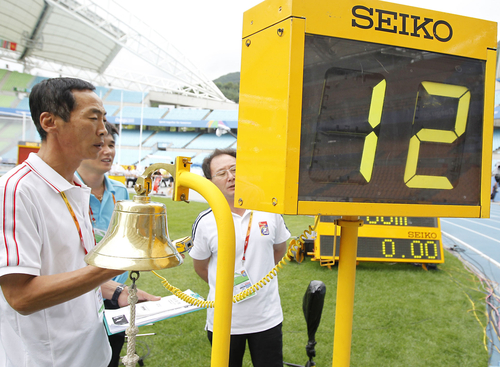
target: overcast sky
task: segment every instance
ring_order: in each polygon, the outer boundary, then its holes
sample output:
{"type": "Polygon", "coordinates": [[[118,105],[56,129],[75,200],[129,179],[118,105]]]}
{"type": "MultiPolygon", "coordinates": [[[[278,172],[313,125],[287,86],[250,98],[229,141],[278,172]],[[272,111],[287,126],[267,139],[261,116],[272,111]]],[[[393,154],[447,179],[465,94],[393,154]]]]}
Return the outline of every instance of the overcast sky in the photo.
{"type": "MultiPolygon", "coordinates": [[[[202,70],[211,80],[223,75],[240,70],[242,24],[243,12],[261,2],[260,0],[121,0],[118,2],[128,10],[149,24],[202,70]]],[[[435,10],[483,19],[500,22],[500,0],[396,0],[391,3],[396,3],[435,10]]],[[[334,3],[341,0],[330,0],[334,3]]]]}

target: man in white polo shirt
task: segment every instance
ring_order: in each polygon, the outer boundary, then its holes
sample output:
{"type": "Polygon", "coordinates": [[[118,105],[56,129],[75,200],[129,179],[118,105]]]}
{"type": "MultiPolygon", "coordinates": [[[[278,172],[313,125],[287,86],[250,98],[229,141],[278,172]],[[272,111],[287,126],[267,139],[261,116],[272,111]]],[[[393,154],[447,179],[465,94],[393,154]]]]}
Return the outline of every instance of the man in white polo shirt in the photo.
{"type": "MultiPolygon", "coordinates": [[[[222,192],[229,204],[234,221],[236,241],[235,264],[235,288],[237,292],[251,283],[259,282],[282,258],[286,251],[286,242],[290,235],[281,215],[242,209],[234,206],[234,197],[236,166],[236,151],[232,149],[217,149],[203,161],[202,167],[205,177],[211,180],[222,192]]],[[[232,312],[229,367],[241,367],[247,341],[254,367],[283,367],[282,346],[282,325],[283,317],[278,289],[277,277],[274,278],[252,296],[233,305],[232,312]]],[[[194,245],[190,252],[195,270],[199,276],[210,285],[208,300],[215,300],[215,292],[218,244],[218,236],[215,218],[210,208],[200,214],[193,225],[192,239],[194,245]]],[[[214,311],[211,307],[207,312],[207,320],[206,327],[209,340],[212,341],[214,311]]]]}
{"type": "MultiPolygon", "coordinates": [[[[32,153],[26,161],[0,178],[0,350],[0,366],[61,367],[105,367],[109,363],[111,352],[102,322],[102,296],[111,300],[119,283],[108,281],[122,271],[102,269],[86,265],[84,257],[95,245],[89,213],[90,190],[74,174],[83,159],[95,159],[102,148],[105,129],[105,111],[101,100],[93,91],[95,86],[82,80],[69,78],[47,79],[33,87],[30,97],[30,108],[33,120],[42,139],[41,148],[37,154],[32,153]]],[[[119,294],[118,303],[122,306],[127,304],[127,290],[119,294]]],[[[159,299],[141,291],[138,299],[159,299]]]]}

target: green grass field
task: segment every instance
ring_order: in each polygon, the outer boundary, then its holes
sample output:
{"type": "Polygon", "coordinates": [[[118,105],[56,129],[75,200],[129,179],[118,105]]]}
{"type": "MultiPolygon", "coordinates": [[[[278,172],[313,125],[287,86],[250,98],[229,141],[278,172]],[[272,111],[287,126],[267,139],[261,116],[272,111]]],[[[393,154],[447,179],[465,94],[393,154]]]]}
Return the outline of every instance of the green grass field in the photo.
{"type": "MultiPolygon", "coordinates": [[[[351,355],[351,366],[372,367],[445,366],[484,367],[488,365],[488,353],[485,348],[484,327],[486,321],[484,295],[480,290],[479,282],[465,270],[459,260],[445,250],[445,263],[439,265],[438,271],[425,271],[420,267],[411,264],[393,263],[360,263],[357,268],[351,355]]],[[[332,366],[336,298],[337,268],[329,269],[307,258],[301,263],[291,262],[279,272],[280,293],[284,315],[283,329],[284,337],[284,361],[304,365],[306,361],[307,328],[302,311],[302,300],[310,280],[322,280],[326,286],[326,297],[320,325],[316,334],[316,356],[314,360],[318,366],[332,366]]],[[[186,365],[199,367],[210,366],[210,346],[204,330],[206,311],[202,310],[140,328],[140,333],[155,333],[156,335],[137,338],[137,353],[146,357],[143,363],[147,366],[175,366],[186,365]]],[[[170,238],[175,239],[191,234],[191,226],[199,212],[208,207],[206,203],[185,203],[155,198],[167,205],[170,238]]],[[[172,284],[183,290],[190,288],[205,297],[208,293],[208,286],[195,274],[190,257],[186,256],[184,264],[180,267],[158,271],[172,284]]],[[[137,287],[162,296],[170,295],[153,273],[141,273],[137,287]]],[[[285,216],[285,220],[293,236],[298,236],[313,222],[313,218],[300,216],[285,216]]],[[[250,357],[246,353],[244,366],[251,366],[250,357]]]]}

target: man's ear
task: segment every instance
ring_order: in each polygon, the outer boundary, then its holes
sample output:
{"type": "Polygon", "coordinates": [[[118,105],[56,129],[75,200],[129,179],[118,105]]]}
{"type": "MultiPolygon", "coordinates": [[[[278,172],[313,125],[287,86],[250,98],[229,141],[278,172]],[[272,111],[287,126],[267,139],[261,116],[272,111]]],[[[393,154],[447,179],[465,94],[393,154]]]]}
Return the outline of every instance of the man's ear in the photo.
{"type": "Polygon", "coordinates": [[[40,124],[42,128],[45,132],[49,133],[57,129],[56,120],[56,116],[53,114],[49,112],[43,112],[40,116],[40,124]]]}

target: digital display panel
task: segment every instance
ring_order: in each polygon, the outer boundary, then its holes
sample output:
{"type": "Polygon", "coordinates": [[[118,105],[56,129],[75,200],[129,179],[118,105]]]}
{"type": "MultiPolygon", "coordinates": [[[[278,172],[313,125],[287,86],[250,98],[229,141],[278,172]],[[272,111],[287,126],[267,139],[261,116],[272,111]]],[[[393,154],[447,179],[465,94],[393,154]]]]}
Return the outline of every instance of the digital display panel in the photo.
{"type": "MultiPolygon", "coordinates": [[[[334,243],[335,237],[331,235],[321,235],[323,236],[319,236],[320,242],[320,249],[319,253],[321,258],[329,257],[333,257],[334,247],[335,249],[334,243]]],[[[337,236],[337,242],[340,238],[340,236],[337,236]]]]}
{"type": "MultiPolygon", "coordinates": [[[[401,260],[420,262],[442,262],[441,249],[441,244],[440,240],[423,240],[394,238],[358,237],[357,258],[361,260],[365,259],[386,260],[394,261],[401,260]]],[[[321,256],[332,256],[334,245],[334,236],[328,235],[320,235],[320,252],[321,256]]],[[[337,243],[335,256],[338,260],[340,248],[338,244],[341,236],[337,236],[337,243]]]]}
{"type": "Polygon", "coordinates": [[[415,204],[459,205],[476,206],[480,204],[483,121],[485,78],[485,61],[419,50],[316,35],[306,34],[305,38],[302,118],[298,197],[300,201],[390,203],[415,204]]]}
{"type": "MultiPolygon", "coordinates": [[[[373,225],[396,226],[402,226],[425,227],[437,227],[437,218],[423,217],[411,217],[389,216],[362,216],[358,218],[363,221],[365,225],[373,225]]],[[[320,222],[331,223],[340,218],[340,216],[320,216],[320,222]]]]}
{"type": "MultiPolygon", "coordinates": [[[[381,216],[380,216],[359,216],[363,223],[358,232],[357,259],[361,261],[375,261],[440,263],[444,262],[440,228],[438,218],[432,217],[381,216]]],[[[341,216],[320,216],[319,222],[316,229],[317,237],[315,241],[315,257],[321,259],[332,260],[335,252],[335,259],[339,259],[339,250],[341,238],[341,227],[335,224],[335,220],[340,220],[341,216]],[[335,232],[337,233],[336,246],[334,246],[335,232]]]]}

